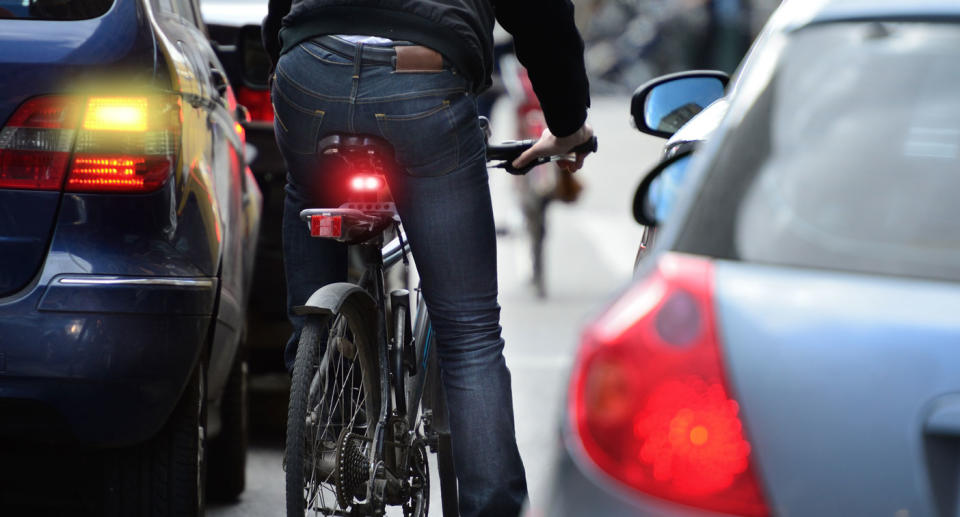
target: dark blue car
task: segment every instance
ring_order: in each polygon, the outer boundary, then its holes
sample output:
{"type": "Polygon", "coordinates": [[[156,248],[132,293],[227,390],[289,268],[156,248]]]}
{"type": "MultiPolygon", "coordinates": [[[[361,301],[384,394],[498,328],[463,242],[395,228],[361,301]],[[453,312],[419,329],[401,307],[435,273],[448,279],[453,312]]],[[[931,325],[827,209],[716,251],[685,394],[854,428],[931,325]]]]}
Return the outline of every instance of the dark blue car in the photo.
{"type": "Polygon", "coordinates": [[[57,444],[95,452],[96,467],[83,472],[97,515],[195,515],[202,512],[207,458],[211,483],[219,495],[236,496],[242,490],[245,455],[245,372],[241,348],[262,196],[245,162],[243,128],[238,124],[236,100],[209,42],[195,0],[0,0],[0,439],[1,443],[57,444]]]}

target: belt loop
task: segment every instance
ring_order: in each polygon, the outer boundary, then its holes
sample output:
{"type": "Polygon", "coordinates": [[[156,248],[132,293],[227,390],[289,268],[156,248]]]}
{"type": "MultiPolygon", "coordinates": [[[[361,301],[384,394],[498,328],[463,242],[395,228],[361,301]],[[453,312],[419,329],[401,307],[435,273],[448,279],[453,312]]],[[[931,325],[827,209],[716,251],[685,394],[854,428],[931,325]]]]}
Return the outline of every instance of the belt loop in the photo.
{"type": "Polygon", "coordinates": [[[354,62],[354,72],[353,79],[359,79],[361,68],[362,57],[364,42],[361,42],[356,43],[356,48],[354,62]]]}

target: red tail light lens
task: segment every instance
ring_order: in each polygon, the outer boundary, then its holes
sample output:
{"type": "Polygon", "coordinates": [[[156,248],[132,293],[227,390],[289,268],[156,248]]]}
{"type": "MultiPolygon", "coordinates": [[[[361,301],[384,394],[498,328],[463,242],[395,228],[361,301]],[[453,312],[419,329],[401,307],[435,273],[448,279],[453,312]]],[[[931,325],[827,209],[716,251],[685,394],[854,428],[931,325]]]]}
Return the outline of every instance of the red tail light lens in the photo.
{"type": "Polygon", "coordinates": [[[161,96],[143,97],[92,97],[88,99],[82,125],[78,135],[71,169],[66,184],[66,190],[73,192],[112,192],[143,193],[153,191],[162,186],[171,175],[177,158],[180,123],[180,106],[177,97],[161,96]]]}
{"type": "Polygon", "coordinates": [[[237,102],[247,108],[250,114],[252,121],[265,122],[274,122],[274,115],[269,90],[256,90],[242,86],[237,89],[237,102]]]}
{"type": "Polygon", "coordinates": [[[74,192],[117,192],[140,193],[156,190],[170,178],[177,159],[181,120],[179,99],[174,96],[157,95],[134,97],[103,97],[47,96],[30,99],[21,106],[0,131],[0,188],[54,190],[64,189],[74,192]]]}
{"type": "Polygon", "coordinates": [[[382,177],[374,175],[356,175],[350,178],[350,189],[356,192],[376,192],[382,189],[386,185],[382,177]]]}
{"type": "Polygon", "coordinates": [[[57,190],[61,188],[75,136],[80,104],[76,99],[62,96],[48,96],[30,99],[20,106],[0,132],[0,188],[13,189],[57,190]]]}
{"type": "Polygon", "coordinates": [[[171,163],[166,157],[140,157],[85,154],[74,159],[67,186],[69,191],[86,191],[145,192],[155,190],[161,186],[170,175],[171,163]]]}
{"type": "Polygon", "coordinates": [[[649,495],[708,510],[748,516],[761,516],[769,514],[749,460],[751,449],[740,420],[738,403],[730,397],[724,381],[718,338],[713,320],[712,293],[712,264],[708,261],[681,255],[665,255],[654,273],[625,294],[587,330],[574,372],[570,398],[572,423],[587,455],[601,470],[628,486],[649,495]]]}

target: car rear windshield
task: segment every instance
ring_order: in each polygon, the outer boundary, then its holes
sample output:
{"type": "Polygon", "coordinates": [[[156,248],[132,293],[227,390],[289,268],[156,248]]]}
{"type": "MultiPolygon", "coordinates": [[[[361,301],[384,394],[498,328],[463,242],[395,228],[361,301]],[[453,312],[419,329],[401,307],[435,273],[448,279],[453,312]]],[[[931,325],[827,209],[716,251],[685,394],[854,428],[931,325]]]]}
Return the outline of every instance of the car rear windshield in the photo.
{"type": "Polygon", "coordinates": [[[28,19],[51,20],[79,20],[95,18],[105,14],[113,4],[115,0],[0,0],[0,19],[28,19]]]}
{"type": "Polygon", "coordinates": [[[737,126],[727,133],[716,158],[712,163],[676,246],[681,251],[745,261],[954,280],[960,280],[960,26],[952,24],[916,23],[845,23],[807,27],[791,36],[774,71],[737,126]]]}

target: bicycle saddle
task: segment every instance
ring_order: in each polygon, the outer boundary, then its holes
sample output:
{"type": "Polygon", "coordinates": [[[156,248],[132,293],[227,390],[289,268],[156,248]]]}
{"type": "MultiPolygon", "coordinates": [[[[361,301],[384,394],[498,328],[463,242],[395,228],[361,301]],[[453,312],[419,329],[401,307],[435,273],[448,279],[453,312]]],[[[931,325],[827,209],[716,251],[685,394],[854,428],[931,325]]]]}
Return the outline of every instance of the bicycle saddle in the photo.
{"type": "Polygon", "coordinates": [[[318,147],[323,155],[335,154],[376,156],[380,159],[393,163],[394,158],[394,151],[390,143],[383,139],[376,136],[338,133],[333,133],[320,140],[318,147]]]}

